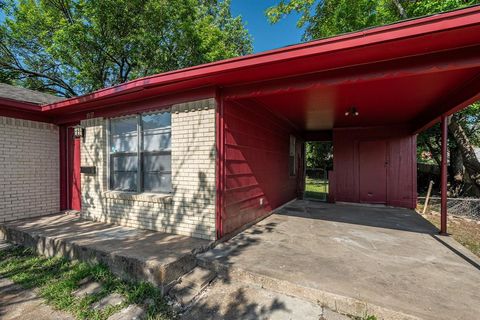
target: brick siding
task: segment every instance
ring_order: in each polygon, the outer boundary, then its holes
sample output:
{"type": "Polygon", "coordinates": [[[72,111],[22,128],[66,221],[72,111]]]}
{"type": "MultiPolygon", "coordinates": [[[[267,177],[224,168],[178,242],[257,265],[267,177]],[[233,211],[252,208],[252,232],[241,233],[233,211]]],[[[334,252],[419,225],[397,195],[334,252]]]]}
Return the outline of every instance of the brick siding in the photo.
{"type": "Polygon", "coordinates": [[[39,122],[4,117],[0,117],[0,222],[50,214],[58,212],[60,208],[59,173],[59,131],[57,126],[39,122]]]}
{"type": "Polygon", "coordinates": [[[81,166],[96,166],[96,175],[82,174],[82,216],[95,220],[116,223],[122,225],[190,236],[207,239],[215,239],[215,178],[215,99],[210,99],[175,105],[171,106],[172,118],[172,139],[171,143],[172,155],[172,186],[173,192],[169,195],[137,194],[108,191],[107,148],[107,140],[106,119],[100,118],[88,119],[81,123],[86,129],[86,136],[81,148],[81,166]]]}

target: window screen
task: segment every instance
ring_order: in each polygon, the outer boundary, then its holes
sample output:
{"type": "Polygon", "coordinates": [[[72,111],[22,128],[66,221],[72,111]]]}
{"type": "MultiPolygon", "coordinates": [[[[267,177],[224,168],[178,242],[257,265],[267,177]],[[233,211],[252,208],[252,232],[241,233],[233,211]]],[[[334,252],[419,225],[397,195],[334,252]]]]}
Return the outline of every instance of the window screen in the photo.
{"type": "Polygon", "coordinates": [[[114,119],[110,121],[110,157],[111,179],[111,190],[128,191],[137,191],[138,185],[138,132],[137,123],[138,121],[136,117],[130,117],[126,118],[114,119]]]}
{"type": "Polygon", "coordinates": [[[145,114],[110,120],[110,190],[141,192],[171,192],[171,116],[170,111],[152,114],[145,114]]]}
{"type": "Polygon", "coordinates": [[[149,192],[171,192],[171,113],[166,113],[142,115],[143,141],[142,160],[143,176],[143,190],[149,192]]]}

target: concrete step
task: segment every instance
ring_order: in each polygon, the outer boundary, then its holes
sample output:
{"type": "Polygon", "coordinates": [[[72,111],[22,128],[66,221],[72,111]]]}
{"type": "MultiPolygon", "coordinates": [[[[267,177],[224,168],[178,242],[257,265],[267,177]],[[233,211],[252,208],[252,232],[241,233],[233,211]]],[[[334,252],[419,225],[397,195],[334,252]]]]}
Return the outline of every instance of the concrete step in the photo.
{"type": "Polygon", "coordinates": [[[329,310],[316,303],[263,289],[259,286],[237,281],[231,282],[225,282],[220,279],[216,279],[212,283],[188,308],[178,315],[181,320],[195,320],[199,319],[222,320],[251,319],[288,320],[294,319],[311,320],[351,320],[351,318],[329,310]]]}
{"type": "Polygon", "coordinates": [[[192,270],[180,278],[178,283],[171,288],[169,292],[169,296],[183,307],[189,305],[202,291],[216,276],[216,273],[208,269],[197,266],[192,270]]]}
{"type": "Polygon", "coordinates": [[[390,309],[354,298],[341,295],[323,290],[306,287],[287,281],[271,277],[237,267],[233,264],[225,264],[217,260],[221,245],[213,249],[202,254],[197,255],[197,264],[202,267],[211,270],[216,273],[220,281],[231,283],[243,283],[249,285],[256,285],[266,290],[283,294],[312,302],[320,305],[329,310],[355,318],[362,318],[366,315],[375,315],[377,319],[390,320],[422,320],[421,318],[390,309]]]}
{"type": "MultiPolygon", "coordinates": [[[[147,281],[160,288],[165,294],[172,283],[196,266],[195,253],[207,250],[209,241],[152,231],[141,230],[103,223],[88,221],[75,216],[63,214],[46,216],[9,222],[0,224],[0,239],[31,248],[37,253],[48,257],[61,256],[74,260],[78,260],[93,263],[101,262],[108,266],[113,273],[123,279],[131,281],[147,281]]],[[[2,241],[0,248],[9,246],[2,241]]]]}

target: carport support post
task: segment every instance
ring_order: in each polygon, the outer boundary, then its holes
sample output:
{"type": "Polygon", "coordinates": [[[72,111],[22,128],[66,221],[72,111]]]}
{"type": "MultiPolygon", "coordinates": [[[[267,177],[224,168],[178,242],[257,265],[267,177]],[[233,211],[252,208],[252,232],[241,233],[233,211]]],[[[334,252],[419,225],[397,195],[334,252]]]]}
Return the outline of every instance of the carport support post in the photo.
{"type": "Polygon", "coordinates": [[[448,128],[447,117],[444,115],[442,115],[441,120],[441,221],[440,234],[447,234],[447,146],[448,140],[447,142],[448,128]]]}

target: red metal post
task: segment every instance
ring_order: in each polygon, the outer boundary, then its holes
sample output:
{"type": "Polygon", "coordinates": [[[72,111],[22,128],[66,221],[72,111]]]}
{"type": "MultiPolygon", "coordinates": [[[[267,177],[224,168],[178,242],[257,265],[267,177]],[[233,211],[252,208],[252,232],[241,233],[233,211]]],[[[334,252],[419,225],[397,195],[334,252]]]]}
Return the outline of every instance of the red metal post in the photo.
{"type": "Polygon", "coordinates": [[[442,115],[441,120],[441,223],[440,234],[447,234],[447,138],[448,130],[447,117],[444,115],[442,115]]]}

